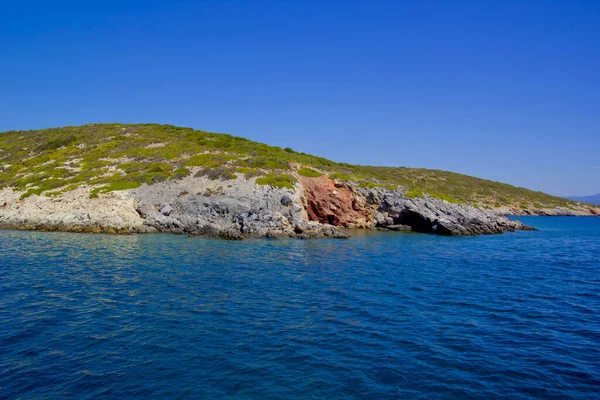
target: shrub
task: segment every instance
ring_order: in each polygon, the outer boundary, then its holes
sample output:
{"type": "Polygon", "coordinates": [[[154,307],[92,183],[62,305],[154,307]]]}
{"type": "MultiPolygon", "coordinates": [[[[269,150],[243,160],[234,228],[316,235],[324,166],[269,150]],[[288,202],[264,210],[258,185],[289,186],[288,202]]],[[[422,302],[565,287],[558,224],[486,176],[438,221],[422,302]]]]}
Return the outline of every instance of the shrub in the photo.
{"type": "Polygon", "coordinates": [[[108,193],[113,191],[124,190],[134,189],[142,185],[138,182],[122,181],[118,181],[110,183],[106,186],[100,188],[96,188],[92,190],[89,197],[92,198],[97,198],[100,193],[108,193]]]}
{"type": "Polygon", "coordinates": [[[27,192],[20,196],[20,199],[24,199],[29,197],[35,194],[36,195],[40,195],[43,191],[43,189],[41,188],[31,188],[33,189],[29,189],[27,192]]]}
{"type": "Polygon", "coordinates": [[[152,163],[146,166],[145,170],[149,173],[159,173],[170,174],[170,171],[171,173],[173,167],[168,163],[152,163]]]}
{"type": "Polygon", "coordinates": [[[54,139],[50,139],[46,142],[37,147],[36,151],[54,150],[68,145],[77,140],[74,135],[70,135],[65,137],[59,137],[54,139]]]}
{"type": "Polygon", "coordinates": [[[154,183],[162,182],[168,179],[168,177],[165,173],[161,172],[151,172],[144,175],[145,182],[149,185],[151,185],[154,183]]]}
{"type": "Polygon", "coordinates": [[[333,180],[340,180],[348,182],[349,181],[353,181],[356,179],[353,179],[350,175],[342,173],[337,173],[337,172],[329,175],[329,178],[333,180]]]}
{"type": "Polygon", "coordinates": [[[254,177],[257,177],[262,175],[262,172],[256,169],[248,168],[239,168],[238,170],[239,172],[243,172],[246,179],[250,179],[254,177]]]}
{"type": "Polygon", "coordinates": [[[303,168],[298,171],[299,176],[300,175],[306,177],[319,177],[323,175],[319,172],[309,168],[303,168]]]}
{"type": "Polygon", "coordinates": [[[385,188],[389,190],[395,190],[397,189],[397,185],[381,183],[377,183],[370,181],[364,181],[359,184],[359,187],[364,188],[385,188]]]}
{"type": "Polygon", "coordinates": [[[214,168],[222,166],[232,160],[236,159],[238,157],[231,155],[227,154],[209,153],[203,154],[198,154],[191,157],[186,161],[186,166],[199,166],[209,168],[214,168]]]}
{"type": "Polygon", "coordinates": [[[134,172],[142,171],[146,165],[142,162],[130,162],[128,163],[124,163],[119,165],[118,168],[121,169],[127,173],[134,172]]]}
{"type": "Polygon", "coordinates": [[[433,193],[428,193],[431,197],[446,201],[452,203],[460,203],[460,202],[451,196],[448,195],[443,193],[431,192],[433,193]]]}
{"type": "Polygon", "coordinates": [[[141,172],[131,172],[126,174],[124,178],[119,178],[125,181],[136,182],[137,182],[141,183],[146,182],[145,175],[141,172]]]}
{"type": "Polygon", "coordinates": [[[298,181],[293,177],[289,175],[285,174],[276,174],[272,173],[270,174],[266,174],[266,176],[259,178],[257,178],[256,183],[260,185],[269,185],[273,187],[280,188],[287,188],[292,190],[296,190],[293,184],[298,181]]]}
{"type": "Polygon", "coordinates": [[[221,195],[224,193],[223,188],[224,187],[220,186],[219,187],[215,189],[209,188],[206,189],[204,193],[199,192],[199,193],[196,194],[202,196],[206,197],[210,197],[214,195],[217,196],[217,195],[221,195]]]}
{"type": "Polygon", "coordinates": [[[410,198],[423,197],[423,193],[417,189],[411,188],[404,194],[404,196],[410,198]]]}
{"type": "Polygon", "coordinates": [[[207,168],[199,170],[195,175],[195,177],[206,177],[211,180],[227,180],[236,179],[237,177],[232,170],[224,167],[220,167],[216,168],[207,168]]]}
{"type": "Polygon", "coordinates": [[[259,156],[255,157],[251,157],[240,161],[238,163],[239,166],[248,167],[256,169],[257,168],[273,170],[289,170],[289,162],[283,159],[276,157],[266,157],[259,156]]]}
{"type": "Polygon", "coordinates": [[[190,170],[189,169],[184,167],[180,167],[175,170],[172,175],[171,178],[176,179],[181,179],[189,175],[190,174],[190,170]]]}

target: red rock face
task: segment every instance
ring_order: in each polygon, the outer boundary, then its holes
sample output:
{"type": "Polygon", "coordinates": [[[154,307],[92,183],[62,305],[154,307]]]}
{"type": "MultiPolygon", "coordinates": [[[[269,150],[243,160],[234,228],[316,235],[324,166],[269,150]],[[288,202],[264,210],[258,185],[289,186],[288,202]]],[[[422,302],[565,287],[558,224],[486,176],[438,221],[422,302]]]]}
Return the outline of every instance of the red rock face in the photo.
{"type": "Polygon", "coordinates": [[[368,214],[364,207],[353,192],[344,185],[340,185],[336,186],[334,182],[326,176],[316,178],[299,177],[304,187],[304,192],[307,203],[307,212],[310,220],[338,226],[347,226],[356,224],[360,220],[364,221],[369,219],[368,214]]]}

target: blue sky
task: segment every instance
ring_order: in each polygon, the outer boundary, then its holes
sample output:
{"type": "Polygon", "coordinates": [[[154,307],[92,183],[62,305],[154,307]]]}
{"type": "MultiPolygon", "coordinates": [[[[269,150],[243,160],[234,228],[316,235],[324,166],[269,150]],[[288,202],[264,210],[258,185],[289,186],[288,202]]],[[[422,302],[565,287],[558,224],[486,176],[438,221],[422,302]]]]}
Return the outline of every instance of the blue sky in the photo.
{"type": "Polygon", "coordinates": [[[228,133],[351,163],[445,169],[561,195],[581,195],[600,192],[600,1],[447,1],[109,1],[3,1],[0,6],[0,131],[105,122],[158,122],[228,133]]]}

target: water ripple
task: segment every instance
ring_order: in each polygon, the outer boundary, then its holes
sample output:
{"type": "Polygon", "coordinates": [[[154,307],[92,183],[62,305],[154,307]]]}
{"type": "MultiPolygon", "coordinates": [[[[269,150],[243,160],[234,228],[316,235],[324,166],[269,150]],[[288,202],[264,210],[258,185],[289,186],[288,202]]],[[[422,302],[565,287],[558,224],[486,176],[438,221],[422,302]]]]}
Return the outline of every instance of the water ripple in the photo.
{"type": "Polygon", "coordinates": [[[539,227],[540,231],[474,238],[448,238],[423,235],[360,232],[350,241],[254,240],[231,242],[168,235],[122,236],[0,231],[0,398],[274,398],[419,398],[595,399],[600,388],[600,219],[531,218],[526,223],[539,227]]]}

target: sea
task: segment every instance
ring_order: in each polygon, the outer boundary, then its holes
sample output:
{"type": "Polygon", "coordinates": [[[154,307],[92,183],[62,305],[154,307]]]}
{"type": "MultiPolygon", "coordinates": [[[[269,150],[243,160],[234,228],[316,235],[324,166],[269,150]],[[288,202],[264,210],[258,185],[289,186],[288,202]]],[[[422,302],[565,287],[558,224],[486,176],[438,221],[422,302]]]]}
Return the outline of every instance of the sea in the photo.
{"type": "Polygon", "coordinates": [[[230,241],[162,234],[121,236],[0,230],[0,399],[570,399],[600,399],[600,217],[529,217],[520,219],[539,230],[475,237],[445,237],[412,233],[355,231],[350,240],[285,240],[257,239],[230,241]]]}

